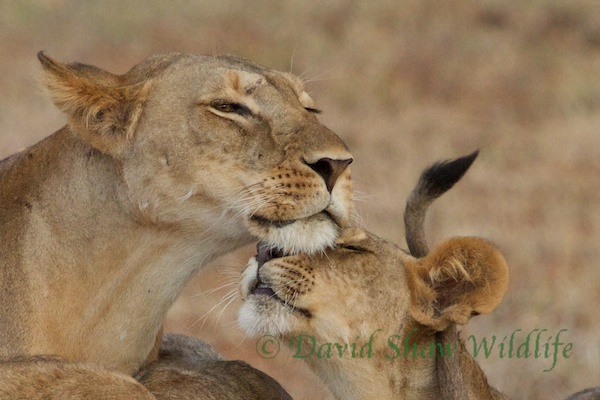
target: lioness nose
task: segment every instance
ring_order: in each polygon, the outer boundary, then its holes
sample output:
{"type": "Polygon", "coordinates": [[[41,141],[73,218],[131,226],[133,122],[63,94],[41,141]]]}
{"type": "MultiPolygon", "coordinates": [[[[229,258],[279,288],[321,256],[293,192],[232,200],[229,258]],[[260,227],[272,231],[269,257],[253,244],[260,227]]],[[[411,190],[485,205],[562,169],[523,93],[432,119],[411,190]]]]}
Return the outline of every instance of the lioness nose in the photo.
{"type": "Polygon", "coordinates": [[[331,193],[336,182],[338,178],[347,167],[353,160],[352,158],[341,160],[336,160],[329,158],[322,158],[316,162],[308,165],[318,174],[324,179],[327,189],[331,193]]]}

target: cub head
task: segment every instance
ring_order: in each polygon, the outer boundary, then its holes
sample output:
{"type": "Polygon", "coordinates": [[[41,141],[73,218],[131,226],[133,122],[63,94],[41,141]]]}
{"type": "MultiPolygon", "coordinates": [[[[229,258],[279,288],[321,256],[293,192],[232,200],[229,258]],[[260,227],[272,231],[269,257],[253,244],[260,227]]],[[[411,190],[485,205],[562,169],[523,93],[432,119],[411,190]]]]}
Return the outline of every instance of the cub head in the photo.
{"type": "MultiPolygon", "coordinates": [[[[239,315],[240,324],[249,335],[278,334],[286,340],[300,334],[312,335],[318,342],[347,343],[357,337],[366,338],[380,329],[384,338],[392,334],[404,334],[415,328],[431,332],[444,331],[451,323],[466,324],[472,316],[490,312],[498,306],[507,290],[508,280],[508,268],[500,252],[488,241],[472,237],[452,238],[441,244],[428,255],[419,259],[412,257],[398,247],[371,234],[355,228],[345,228],[334,247],[321,254],[310,255],[304,254],[280,257],[261,254],[250,260],[241,280],[241,291],[244,302],[239,315]]],[[[383,351],[387,344],[385,339],[379,341],[383,351]]]]}
{"type": "Polygon", "coordinates": [[[44,68],[44,80],[56,105],[69,116],[67,130],[89,148],[92,157],[115,160],[124,190],[123,200],[130,205],[132,214],[142,222],[172,229],[206,233],[208,238],[229,243],[245,242],[257,238],[271,246],[283,248],[292,253],[301,251],[312,252],[333,244],[340,226],[346,225],[351,211],[351,181],[349,168],[352,158],[343,142],[317,119],[318,111],[298,78],[233,57],[174,54],[154,56],[137,65],[124,75],[116,75],[88,65],[58,62],[40,52],[39,58],[44,68]]]}

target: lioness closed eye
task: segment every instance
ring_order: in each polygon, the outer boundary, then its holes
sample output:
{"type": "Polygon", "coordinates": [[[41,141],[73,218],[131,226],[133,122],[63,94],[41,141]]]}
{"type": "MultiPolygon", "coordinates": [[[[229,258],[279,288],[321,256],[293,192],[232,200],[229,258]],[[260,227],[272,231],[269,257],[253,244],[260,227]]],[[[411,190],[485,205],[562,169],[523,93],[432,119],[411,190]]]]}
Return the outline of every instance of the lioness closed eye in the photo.
{"type": "Polygon", "coordinates": [[[318,251],[332,244],[351,213],[350,154],[342,141],[317,120],[315,105],[298,78],[235,57],[174,54],[151,57],[119,76],[89,65],[58,62],[40,52],[45,81],[54,102],[68,117],[68,125],[35,145],[0,162],[0,359],[50,354],[67,361],[93,363],[130,374],[137,370],[151,352],[168,309],[196,270],[218,256],[256,239],[295,251],[318,251]]]}
{"type": "Polygon", "coordinates": [[[362,230],[349,228],[343,230],[336,247],[318,255],[297,254],[289,256],[260,247],[257,258],[252,258],[242,276],[241,287],[244,303],[240,311],[240,323],[249,335],[270,334],[280,337],[283,343],[291,343],[296,354],[305,356],[309,365],[328,385],[337,399],[497,399],[503,396],[488,385],[485,376],[455,333],[454,326],[467,323],[472,316],[493,311],[500,303],[507,289],[508,281],[507,265],[499,251],[490,242],[474,237],[451,238],[429,253],[423,239],[422,222],[427,206],[459,179],[474,159],[476,154],[447,163],[438,164],[424,173],[408,204],[406,217],[407,225],[407,241],[414,257],[396,246],[362,230]],[[454,346],[454,356],[448,355],[448,346],[454,346]]]}

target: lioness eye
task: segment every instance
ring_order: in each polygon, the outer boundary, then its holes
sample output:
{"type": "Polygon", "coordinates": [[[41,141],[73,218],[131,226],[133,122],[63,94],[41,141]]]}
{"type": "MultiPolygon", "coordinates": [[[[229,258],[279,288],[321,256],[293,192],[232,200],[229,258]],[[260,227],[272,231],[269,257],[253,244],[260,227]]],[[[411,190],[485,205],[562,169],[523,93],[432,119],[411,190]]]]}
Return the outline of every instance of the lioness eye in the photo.
{"type": "Polygon", "coordinates": [[[250,115],[251,112],[245,105],[237,103],[232,103],[226,102],[219,101],[211,103],[211,107],[217,110],[224,113],[235,113],[241,115],[250,115]]]}
{"type": "Polygon", "coordinates": [[[235,108],[233,104],[218,104],[213,107],[220,111],[230,113],[228,112],[233,112],[235,108]]]}

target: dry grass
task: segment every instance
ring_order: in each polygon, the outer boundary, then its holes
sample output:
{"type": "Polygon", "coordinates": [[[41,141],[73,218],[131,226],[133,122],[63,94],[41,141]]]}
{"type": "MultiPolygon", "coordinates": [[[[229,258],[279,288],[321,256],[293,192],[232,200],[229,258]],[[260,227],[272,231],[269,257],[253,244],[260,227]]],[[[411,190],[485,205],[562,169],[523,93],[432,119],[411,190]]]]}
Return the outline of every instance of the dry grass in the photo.
{"type": "MultiPolygon", "coordinates": [[[[40,139],[65,123],[39,89],[36,52],[42,48],[58,58],[79,60],[122,73],[148,55],[156,52],[233,53],[304,76],[324,113],[322,120],[344,138],[355,155],[354,170],[363,224],[381,236],[403,244],[401,218],[404,199],[422,168],[435,160],[458,156],[480,147],[482,155],[461,183],[433,207],[426,227],[433,243],[451,235],[483,235],[502,247],[511,268],[511,285],[505,301],[493,315],[476,318],[466,330],[480,337],[509,335],[516,329],[547,328],[552,335],[565,328],[562,339],[573,343],[573,355],[546,373],[550,359],[522,360],[494,357],[479,359],[493,384],[516,399],[561,398],[578,389],[600,384],[600,340],[597,309],[600,293],[600,5],[590,0],[461,0],[442,2],[433,0],[369,1],[291,1],[261,0],[248,3],[198,1],[143,2],[10,1],[0,0],[0,158],[40,139]]],[[[220,260],[192,282],[170,315],[168,329],[201,336],[232,358],[242,358],[276,376],[296,399],[329,398],[325,390],[306,392],[317,381],[300,362],[283,355],[267,362],[255,356],[253,340],[244,340],[235,323],[237,303],[229,306],[219,319],[221,305],[208,315],[206,323],[197,322],[232,286],[206,293],[222,282],[233,282],[253,249],[248,248],[220,260]]]]}

